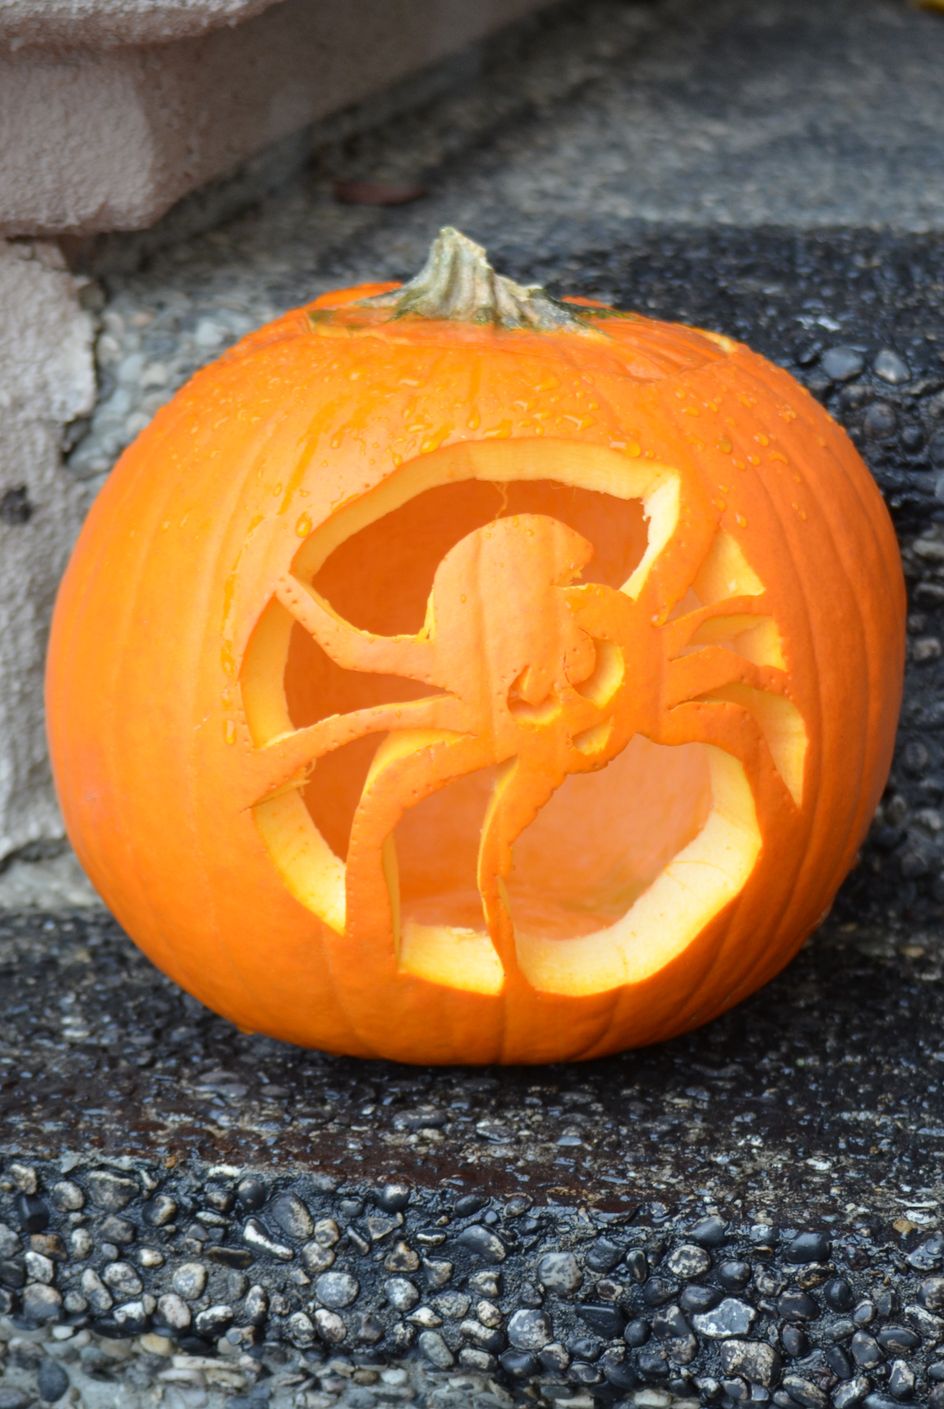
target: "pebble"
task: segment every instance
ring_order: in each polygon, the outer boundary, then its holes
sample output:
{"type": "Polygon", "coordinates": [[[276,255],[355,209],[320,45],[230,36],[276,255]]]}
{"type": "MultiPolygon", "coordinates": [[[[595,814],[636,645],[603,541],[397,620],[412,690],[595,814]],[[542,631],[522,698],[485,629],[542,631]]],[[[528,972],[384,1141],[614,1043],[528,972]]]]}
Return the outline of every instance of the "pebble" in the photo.
{"type": "Polygon", "coordinates": [[[157,1307],[159,1320],[170,1329],[178,1332],[186,1329],[191,1324],[191,1312],[184,1299],[176,1293],[168,1293],[158,1298],[157,1307]]]}
{"type": "Polygon", "coordinates": [[[184,1299],[190,1301],[198,1299],[205,1289],[207,1282],[207,1269],[202,1263],[188,1262],[180,1265],[174,1272],[172,1278],[172,1284],[175,1292],[184,1299]]]}
{"type": "Polygon", "coordinates": [[[315,1292],[320,1301],[328,1308],[343,1308],[349,1306],[356,1300],[360,1289],[358,1281],[352,1274],[332,1271],[321,1274],[315,1282],[315,1292]]]}
{"type": "Polygon", "coordinates": [[[426,1330],[419,1335],[418,1346],[421,1353],[428,1362],[439,1369],[445,1369],[451,1367],[454,1363],[454,1357],[441,1334],[434,1330],[426,1330]]]}
{"type": "Polygon", "coordinates": [[[651,1327],[649,1321],[641,1316],[629,1321],[624,1329],[623,1337],[627,1345],[633,1348],[637,1348],[647,1343],[651,1335],[651,1327]]]}
{"type": "Polygon", "coordinates": [[[728,1374],[741,1375],[752,1384],[769,1387],[779,1380],[781,1360],[776,1348],[764,1342],[732,1339],[723,1341],[720,1350],[720,1357],[723,1370],[728,1374]]]}
{"type": "Polygon", "coordinates": [[[717,1277],[722,1286],[731,1290],[741,1290],[750,1282],[752,1273],[751,1265],[744,1260],[725,1260],[717,1269],[717,1277]]]}
{"type": "MultiPolygon", "coordinates": [[[[127,1301],[114,1307],[112,1313],[112,1320],[126,1333],[140,1332],[146,1327],[149,1321],[150,1313],[149,1308],[144,1299],[127,1301]]],[[[147,1302],[152,1302],[154,1298],[148,1298],[147,1302]]]]}
{"type": "Polygon", "coordinates": [[[315,1325],[322,1338],[331,1344],[339,1344],[346,1338],[347,1328],[343,1319],[334,1311],[321,1308],[314,1313],[315,1325]]]}
{"type": "Polygon", "coordinates": [[[801,1232],[788,1241],[783,1251],[784,1260],[789,1263],[804,1263],[823,1262],[829,1258],[831,1249],[829,1239],[823,1234],[815,1232],[801,1232]]]}
{"type": "Polygon", "coordinates": [[[824,1298],[830,1308],[837,1311],[847,1311],[852,1307],[854,1299],[851,1287],[848,1281],[840,1277],[834,1277],[827,1281],[823,1288],[824,1298]]]}
{"type": "Polygon", "coordinates": [[[501,1263],[507,1255],[506,1248],[499,1237],[480,1224],[474,1224],[463,1230],[459,1235],[457,1241],[485,1261],[492,1263],[501,1263]]]}
{"type": "Polygon", "coordinates": [[[732,1298],[725,1298],[713,1309],[703,1314],[692,1316],[693,1325],[698,1332],[711,1338],[742,1337],[749,1331],[756,1317],[756,1313],[752,1307],[746,1303],[732,1298]]]}
{"type": "Polygon", "coordinates": [[[419,1300],[419,1293],[413,1282],[406,1278],[400,1277],[394,1277],[386,1280],[384,1287],[386,1299],[397,1310],[403,1312],[409,1311],[419,1300]]]}
{"type": "Polygon", "coordinates": [[[882,1352],[875,1338],[864,1331],[857,1331],[850,1342],[850,1349],[853,1359],[858,1366],[868,1369],[878,1366],[883,1360],[882,1352]]]}
{"type": "Polygon", "coordinates": [[[644,1301],[651,1307],[657,1307],[670,1301],[678,1295],[679,1287],[676,1282],[659,1276],[650,1276],[643,1286],[642,1292],[644,1301]]]}
{"type": "Polygon", "coordinates": [[[835,1409],[850,1409],[862,1403],[871,1388],[871,1381],[866,1376],[857,1376],[837,1386],[832,1393],[832,1403],[835,1409]]]}
{"type": "Polygon", "coordinates": [[[534,1310],[520,1310],[512,1314],[508,1322],[507,1332],[509,1342],[515,1349],[534,1352],[543,1349],[554,1337],[547,1317],[544,1313],[534,1310]]]}
{"type": "Polygon", "coordinates": [[[537,1270],[540,1282],[549,1290],[568,1293],[577,1290],[581,1284],[583,1276],[579,1263],[572,1253],[555,1251],[545,1254],[539,1261],[537,1270]]]}
{"type": "Polygon", "coordinates": [[[625,1314],[616,1306],[608,1303],[594,1303],[586,1302],[577,1304],[577,1311],[580,1316],[592,1329],[608,1339],[620,1336],[624,1329],[626,1322],[625,1314]]]}
{"type": "Polygon", "coordinates": [[[267,1319],[269,1308],[269,1295],[266,1289],[258,1284],[254,1284],[247,1291],[244,1302],[243,1309],[244,1318],[250,1325],[257,1326],[263,1325],[267,1319]]]}
{"type": "Polygon", "coordinates": [[[55,1268],[51,1259],[31,1250],[26,1252],[24,1260],[27,1278],[32,1282],[48,1284],[53,1283],[55,1268]]]}
{"type": "Polygon", "coordinates": [[[47,1403],[56,1403],[68,1392],[70,1383],[68,1374],[61,1364],[47,1358],[42,1361],[39,1367],[37,1383],[40,1398],[47,1403]]]}
{"type": "Polygon", "coordinates": [[[794,1288],[778,1298],[777,1308],[780,1316],[786,1320],[814,1320],[820,1315],[820,1309],[815,1300],[807,1293],[794,1288]]]}
{"type": "Polygon", "coordinates": [[[85,1268],[82,1273],[80,1281],[81,1290],[93,1311],[100,1314],[110,1309],[113,1304],[113,1298],[97,1273],[92,1268],[85,1268]]]}
{"type": "Polygon", "coordinates": [[[286,1324],[289,1337],[292,1343],[299,1348],[304,1348],[313,1344],[315,1340],[315,1330],[314,1323],[308,1315],[298,1310],[289,1316],[286,1324]]]}
{"type": "Polygon", "coordinates": [[[913,1370],[904,1360],[898,1359],[892,1362],[889,1373],[888,1387],[891,1394],[898,1399],[910,1399],[914,1393],[916,1378],[913,1370]]]}
{"type": "Polygon", "coordinates": [[[8,1171],[16,1188],[26,1195],[35,1195],[38,1190],[38,1181],[35,1168],[15,1161],[10,1163],[8,1171]]]}
{"type": "Polygon", "coordinates": [[[944,1312],[944,1277],[925,1278],[920,1285],[918,1294],[920,1303],[931,1312],[944,1312]]]}
{"type": "Polygon", "coordinates": [[[691,1229],[689,1235],[693,1241],[709,1248],[715,1248],[721,1245],[725,1237],[727,1224],[715,1214],[702,1220],[691,1229]]]}
{"type": "Polygon", "coordinates": [[[841,1379],[850,1378],[855,1371],[850,1357],[840,1345],[835,1344],[825,1351],[824,1357],[826,1365],[841,1379]]]}
{"type": "Polygon", "coordinates": [[[92,1203],[107,1212],[116,1213],[127,1207],[140,1193],[140,1187],[135,1180],[104,1170],[96,1170],[89,1173],[87,1177],[88,1194],[92,1203]]]}
{"type": "Polygon", "coordinates": [[[789,1324],[781,1327],[780,1338],[781,1344],[786,1354],[792,1359],[801,1359],[806,1356],[810,1349],[808,1337],[801,1325],[789,1324]]]}
{"type": "MultiPolygon", "coordinates": [[[[935,1233],[922,1241],[907,1257],[908,1265],[919,1271],[935,1271],[941,1269],[944,1264],[944,1235],[935,1233]]],[[[944,557],[944,544],[942,544],[942,557],[944,557]]]]}
{"type": "Polygon", "coordinates": [[[914,1332],[903,1326],[892,1325],[884,1327],[877,1332],[876,1339],[882,1350],[893,1354],[906,1352],[917,1348],[920,1344],[920,1337],[914,1332]]]}
{"type": "Polygon", "coordinates": [[[722,1293],[717,1288],[695,1284],[691,1284],[682,1289],[679,1300],[681,1308],[688,1313],[699,1313],[707,1311],[716,1306],[722,1298],[722,1293]]]}
{"type": "Polygon", "coordinates": [[[590,1245],[585,1256],[586,1265],[593,1271],[605,1273],[613,1270],[623,1257],[623,1249],[611,1240],[604,1238],[600,1238],[590,1245]]]}
{"type": "Polygon", "coordinates": [[[314,1231],[314,1223],[308,1210],[299,1198],[292,1193],[280,1195],[271,1201],[266,1209],[266,1217],[276,1224],[281,1231],[291,1237],[301,1240],[311,1237],[314,1231]]]}
{"type": "Polygon", "coordinates": [[[14,1210],[19,1221],[24,1230],[30,1233],[41,1232],[48,1226],[50,1216],[49,1208],[43,1199],[37,1196],[20,1193],[14,1201],[14,1210]]]}
{"type": "Polygon", "coordinates": [[[111,1292],[126,1297],[134,1297],[139,1295],[143,1289],[142,1281],[133,1267],[127,1262],[118,1261],[108,1265],[103,1271],[103,1279],[111,1292]]]}
{"type": "Polygon", "coordinates": [[[706,1272],[711,1267],[711,1259],[709,1254],[701,1247],[694,1244],[684,1244],[673,1249],[666,1260],[666,1266],[673,1275],[686,1279],[695,1278],[706,1272]]]}
{"type": "Polygon", "coordinates": [[[863,430],[870,439],[884,439],[893,435],[897,428],[897,416],[894,408],[885,402],[877,401],[867,407],[863,419],[863,430]]]}
{"type": "Polygon", "coordinates": [[[865,365],[864,355],[855,349],[844,345],[838,345],[829,348],[824,352],[820,360],[820,366],[827,377],[833,382],[844,382],[859,376],[865,365]]]}
{"type": "Polygon", "coordinates": [[[825,1392],[810,1380],[796,1376],[787,1375],[783,1380],[783,1388],[794,1402],[806,1409],[827,1409],[828,1401],[825,1392]]]}
{"type": "Polygon", "coordinates": [[[262,1207],[266,1198],[266,1187],[262,1179],[256,1176],[247,1176],[240,1180],[236,1187],[236,1200],[245,1210],[256,1211],[262,1207]]]}
{"type": "Polygon", "coordinates": [[[261,1223],[255,1218],[249,1218],[243,1226],[243,1238],[250,1247],[282,1261],[291,1261],[295,1254],[292,1248],[276,1241],[270,1237],[261,1223]]]}
{"type": "Polygon", "coordinates": [[[146,1212],[147,1220],[155,1227],[164,1227],[171,1223],[177,1215],[178,1209],[176,1201],[168,1195],[159,1194],[152,1202],[146,1212]]]}
{"type": "Polygon", "coordinates": [[[877,376],[890,384],[897,385],[909,380],[911,375],[908,365],[897,353],[890,349],[884,347],[876,356],[873,363],[873,367],[877,376]]]}
{"type": "Polygon", "coordinates": [[[312,1240],[302,1246],[301,1253],[301,1258],[307,1272],[313,1275],[326,1271],[333,1265],[336,1259],[336,1255],[333,1249],[322,1245],[312,1240]]]}
{"type": "Polygon", "coordinates": [[[60,1313],[62,1300],[60,1292],[54,1287],[41,1284],[27,1286],[22,1295],[23,1310],[26,1317],[32,1321],[43,1322],[55,1319],[60,1313]]]}
{"type": "Polygon", "coordinates": [[[226,1304],[215,1304],[198,1313],[194,1323],[198,1334],[207,1339],[215,1339],[221,1336],[234,1319],[233,1307],[226,1304]]]}

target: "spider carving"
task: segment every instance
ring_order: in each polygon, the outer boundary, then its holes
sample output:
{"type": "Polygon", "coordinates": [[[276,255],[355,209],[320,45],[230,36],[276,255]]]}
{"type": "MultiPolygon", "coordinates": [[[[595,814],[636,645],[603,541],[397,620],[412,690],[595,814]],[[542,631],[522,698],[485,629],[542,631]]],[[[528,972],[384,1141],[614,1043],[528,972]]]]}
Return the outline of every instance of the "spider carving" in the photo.
{"type": "Polygon", "coordinates": [[[729,642],[771,620],[762,587],[688,609],[663,623],[645,602],[615,588],[580,580],[595,551],[585,537],[549,515],[523,513],[500,518],[467,534],[445,554],[434,575],[423,626],[415,635],[382,636],[353,626],[313,589],[289,572],[277,583],[275,597],[335,663],[346,670],[401,676],[429,687],[430,693],[414,700],[376,705],[332,716],[279,736],[261,748],[265,782],[253,801],[260,802],[304,785],[319,757],[368,734],[383,734],[354,813],[345,865],[347,935],[355,941],[367,925],[375,939],[379,915],[390,934],[397,929],[394,832],[405,812],[450,783],[484,768],[498,768],[478,846],[477,877],[486,927],[506,972],[515,964],[514,928],[506,889],[514,844],[568,776],[603,769],[639,733],[658,743],[710,742],[755,768],[759,754],[772,764],[769,718],[754,705],[764,695],[791,711],[785,670],[738,653],[729,642]]]}

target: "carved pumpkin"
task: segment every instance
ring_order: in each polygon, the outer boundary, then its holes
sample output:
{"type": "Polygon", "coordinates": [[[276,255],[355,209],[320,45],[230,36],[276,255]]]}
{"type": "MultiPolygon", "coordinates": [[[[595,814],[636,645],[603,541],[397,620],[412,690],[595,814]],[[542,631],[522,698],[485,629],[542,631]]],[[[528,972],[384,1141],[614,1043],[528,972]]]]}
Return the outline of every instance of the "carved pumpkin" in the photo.
{"type": "Polygon", "coordinates": [[[534,1061],[591,1056],[664,1038],[715,1016],[780,971],[829,906],[867,828],[889,765],[901,690],[904,596],[895,538],[877,488],[845,435],[789,376],[728,338],[549,296],[495,276],[477,245],[445,230],[412,284],[374,285],[328,295],[258,331],[189,382],[126,453],[93,508],[59,596],[49,663],[48,708],[53,761],[68,831],[90,876],[127,931],[165,972],[238,1025],[327,1050],[416,1061],[534,1061]]]}

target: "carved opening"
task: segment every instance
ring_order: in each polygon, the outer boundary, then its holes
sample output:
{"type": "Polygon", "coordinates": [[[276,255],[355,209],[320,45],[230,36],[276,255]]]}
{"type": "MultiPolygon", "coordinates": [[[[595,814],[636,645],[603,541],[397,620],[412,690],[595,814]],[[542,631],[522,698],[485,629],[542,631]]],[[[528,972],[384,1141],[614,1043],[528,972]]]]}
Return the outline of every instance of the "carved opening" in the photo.
{"type": "Polygon", "coordinates": [[[541,991],[591,994],[643,977],[681,951],[746,883],[762,845],[753,792],[730,726],[746,719],[796,802],[801,792],[807,735],[787,691],[783,643],[766,606],[765,590],[734,539],[719,529],[679,590],[683,597],[654,640],[637,625],[654,619],[638,597],[679,520],[680,480],[673,470],[597,448],[542,443],[531,461],[522,443],[463,445],[422,457],[328,518],[303,544],[256,626],[240,670],[246,717],[261,766],[251,803],[259,830],[289,889],[342,938],[390,946],[401,968],[431,981],[487,993],[500,992],[512,965],[541,991]],[[661,680],[659,727],[639,732],[633,700],[661,680]],[[708,711],[674,726],[694,704],[708,711]]]}
{"type": "MultiPolygon", "coordinates": [[[[581,579],[618,587],[630,577],[646,550],[647,532],[643,506],[638,499],[620,500],[596,491],[546,481],[492,483],[473,481],[432,488],[368,525],[339,545],[315,575],[312,584],[338,614],[359,628],[387,636],[416,632],[422,627],[435,572],[449,550],[478,527],[521,513],[544,514],[572,527],[595,546],[581,579]]],[[[440,912],[451,925],[470,908],[452,871],[461,863],[471,875],[477,915],[481,920],[481,901],[475,888],[475,853],[489,794],[493,771],[485,768],[466,780],[447,785],[404,817],[396,832],[403,914],[409,917],[422,896],[424,911],[432,910],[438,883],[440,912]]],[[[430,686],[396,675],[342,669],[297,621],[291,627],[284,673],[285,697],[292,728],[301,729],[333,714],[343,715],[370,706],[431,696],[430,686]]],[[[302,796],[311,819],[339,858],[346,856],[351,822],[380,739],[374,734],[322,755],[302,796]]],[[[590,693],[615,668],[610,650],[602,649],[595,670],[578,688],[590,693]]],[[[539,718],[541,706],[519,699],[516,711],[539,718]]]]}

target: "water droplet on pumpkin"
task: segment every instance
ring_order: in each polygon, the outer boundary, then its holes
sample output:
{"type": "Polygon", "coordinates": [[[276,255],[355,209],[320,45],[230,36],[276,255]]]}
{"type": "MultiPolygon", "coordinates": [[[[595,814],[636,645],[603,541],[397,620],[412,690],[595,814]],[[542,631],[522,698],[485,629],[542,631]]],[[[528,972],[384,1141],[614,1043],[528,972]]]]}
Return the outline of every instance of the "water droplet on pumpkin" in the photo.
{"type": "Polygon", "coordinates": [[[223,737],[224,735],[224,742],[228,745],[232,745],[236,743],[237,733],[235,721],[231,719],[227,719],[224,724],[223,737]]]}
{"type": "Polygon", "coordinates": [[[311,517],[308,513],[304,513],[299,518],[296,523],[295,529],[296,535],[302,538],[307,537],[311,531],[312,527],[312,521],[311,517]]]}
{"type": "Polygon", "coordinates": [[[723,436],[717,443],[718,450],[725,454],[731,454],[733,451],[733,445],[730,439],[726,436],[723,436]]]}
{"type": "Polygon", "coordinates": [[[625,450],[626,454],[635,459],[641,455],[642,447],[636,440],[631,440],[626,443],[625,450]]]}
{"type": "Polygon", "coordinates": [[[765,446],[769,445],[770,441],[769,437],[763,433],[757,433],[754,438],[761,446],[765,446]]]}
{"type": "Polygon", "coordinates": [[[735,513],[735,521],[738,526],[742,528],[747,527],[747,519],[742,513],[735,513]]]}

